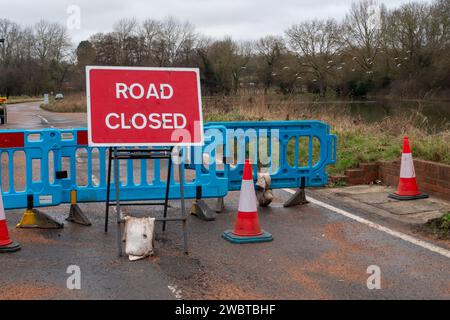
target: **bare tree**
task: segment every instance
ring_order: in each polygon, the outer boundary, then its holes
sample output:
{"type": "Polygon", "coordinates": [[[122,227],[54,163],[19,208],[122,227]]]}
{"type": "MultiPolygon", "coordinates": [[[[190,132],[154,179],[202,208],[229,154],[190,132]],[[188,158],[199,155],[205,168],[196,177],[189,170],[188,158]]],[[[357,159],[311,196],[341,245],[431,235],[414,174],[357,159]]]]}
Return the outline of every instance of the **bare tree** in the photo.
{"type": "Polygon", "coordinates": [[[142,24],[139,30],[139,35],[142,45],[143,63],[147,64],[151,64],[155,63],[154,53],[156,52],[157,41],[161,34],[161,22],[156,20],[150,19],[146,19],[142,24]]]}
{"type": "Polygon", "coordinates": [[[346,16],[343,25],[342,34],[346,44],[351,51],[347,52],[351,55],[353,61],[364,71],[370,73],[374,66],[374,62],[377,55],[381,51],[385,25],[384,21],[386,13],[385,5],[379,5],[376,0],[363,0],[352,4],[350,11],[346,16]]]}
{"type": "Polygon", "coordinates": [[[450,45],[450,0],[437,0],[431,7],[430,18],[430,22],[428,25],[428,40],[434,48],[440,50],[444,49],[450,45]]]}
{"type": "Polygon", "coordinates": [[[232,57],[231,65],[230,65],[232,73],[232,89],[234,94],[237,94],[240,84],[241,77],[243,72],[247,70],[247,66],[251,57],[252,53],[252,43],[248,41],[243,41],[239,42],[232,42],[232,46],[235,54],[232,57]]]}
{"type": "Polygon", "coordinates": [[[255,45],[257,52],[263,61],[263,66],[261,69],[261,73],[264,88],[264,92],[267,93],[268,89],[273,85],[274,72],[285,50],[285,46],[284,42],[282,38],[278,36],[267,36],[258,40],[255,45]]]}
{"type": "Polygon", "coordinates": [[[252,46],[250,42],[236,42],[229,38],[218,41],[209,41],[204,39],[196,51],[199,58],[199,63],[202,70],[202,75],[207,85],[207,90],[211,93],[223,93],[227,94],[232,93],[237,94],[239,87],[241,78],[251,57],[252,51],[252,46]]]}
{"type": "Polygon", "coordinates": [[[117,59],[120,55],[119,50],[119,46],[115,37],[111,33],[105,34],[101,33],[97,33],[90,37],[90,41],[95,49],[96,53],[96,63],[102,65],[117,65],[120,63],[117,59]]]}
{"type": "Polygon", "coordinates": [[[18,24],[6,19],[0,19],[0,38],[4,39],[4,43],[0,48],[0,55],[1,61],[5,64],[11,62],[15,55],[20,54],[20,44],[22,33],[20,26],[18,24]]]}
{"type": "Polygon", "coordinates": [[[340,29],[336,21],[332,19],[326,20],[312,20],[295,25],[286,31],[286,33],[291,49],[295,51],[302,62],[302,65],[305,70],[313,75],[313,80],[318,82],[321,96],[324,96],[326,91],[328,78],[333,71],[333,67],[337,64],[336,58],[341,49],[340,29]]]}
{"type": "Polygon", "coordinates": [[[56,23],[51,23],[41,19],[34,27],[34,36],[35,44],[34,48],[37,58],[43,63],[45,63],[53,60],[59,63],[67,56],[70,46],[70,40],[66,28],[56,23]]]}
{"type": "Polygon", "coordinates": [[[410,3],[401,6],[400,8],[392,11],[388,18],[387,42],[388,50],[392,52],[394,63],[398,68],[398,70],[405,70],[410,78],[427,60],[425,56],[426,52],[424,50],[427,45],[428,41],[427,31],[431,12],[429,6],[423,3],[410,3]]]}
{"type": "Polygon", "coordinates": [[[126,19],[121,19],[113,25],[113,37],[115,38],[117,47],[116,52],[117,55],[116,60],[119,64],[126,65],[134,64],[136,59],[136,45],[138,28],[138,24],[136,18],[126,19]]]}
{"type": "Polygon", "coordinates": [[[157,35],[155,54],[155,58],[159,66],[172,66],[181,63],[189,63],[189,56],[195,46],[195,42],[197,37],[194,26],[188,22],[180,22],[172,17],[168,17],[160,24],[160,31],[157,35]]]}

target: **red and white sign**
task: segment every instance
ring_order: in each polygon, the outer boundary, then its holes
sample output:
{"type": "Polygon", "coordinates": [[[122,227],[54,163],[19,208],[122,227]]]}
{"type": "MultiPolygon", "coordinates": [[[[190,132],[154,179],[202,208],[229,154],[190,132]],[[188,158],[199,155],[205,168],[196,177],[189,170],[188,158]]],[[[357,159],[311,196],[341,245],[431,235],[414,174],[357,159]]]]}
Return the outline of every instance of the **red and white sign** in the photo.
{"type": "Polygon", "coordinates": [[[203,125],[201,105],[201,95],[198,69],[184,68],[113,67],[98,66],[86,66],[88,130],[89,146],[146,146],[203,145],[203,125]]]}

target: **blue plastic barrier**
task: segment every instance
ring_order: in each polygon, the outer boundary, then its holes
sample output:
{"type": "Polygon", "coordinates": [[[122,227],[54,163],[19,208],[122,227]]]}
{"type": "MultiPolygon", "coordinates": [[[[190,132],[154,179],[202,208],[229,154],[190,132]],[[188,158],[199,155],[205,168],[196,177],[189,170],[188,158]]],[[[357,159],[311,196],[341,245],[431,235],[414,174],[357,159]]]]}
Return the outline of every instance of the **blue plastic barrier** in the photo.
{"type": "Polygon", "coordinates": [[[204,128],[223,126],[227,128],[227,135],[225,156],[227,164],[231,165],[228,175],[229,185],[229,190],[239,190],[242,178],[244,158],[249,157],[254,166],[255,179],[258,171],[267,171],[271,177],[271,189],[300,187],[302,177],[305,177],[305,187],[315,187],[324,186],[329,181],[325,166],[336,163],[336,136],[331,134],[329,125],[319,121],[269,121],[267,122],[210,122],[204,128]]]}
{"type": "MultiPolygon", "coordinates": [[[[330,134],[330,129],[327,124],[317,121],[281,121],[277,122],[226,122],[205,124],[205,146],[184,148],[182,161],[189,170],[186,173],[185,198],[196,198],[199,190],[202,198],[224,197],[230,190],[239,190],[245,157],[249,156],[255,166],[254,175],[259,171],[267,171],[272,179],[271,188],[299,187],[301,179],[305,178],[306,186],[324,186],[327,182],[326,166],[336,162],[336,137],[330,134]]],[[[51,206],[70,202],[71,191],[76,191],[78,202],[88,202],[105,201],[106,192],[108,148],[92,148],[87,145],[87,132],[85,128],[71,129],[11,130],[0,130],[0,150],[3,165],[7,165],[7,172],[0,171],[5,209],[51,206]],[[25,182],[23,188],[16,185],[24,177],[25,182]],[[20,158],[17,154],[22,154],[24,165],[19,164],[20,158]],[[4,161],[5,153],[8,158],[4,161]]],[[[166,160],[121,160],[120,172],[121,190],[121,200],[164,200],[166,160]]],[[[172,171],[169,197],[173,199],[180,198],[177,174],[172,171]]],[[[115,200],[115,193],[111,192],[111,200],[115,200]]]]}
{"type": "MultiPolygon", "coordinates": [[[[54,168],[51,168],[49,158],[57,159],[60,148],[61,136],[59,130],[18,131],[18,130],[0,131],[0,142],[2,157],[6,153],[8,158],[6,162],[8,167],[7,173],[8,177],[8,188],[2,186],[2,190],[5,209],[16,208],[26,208],[29,201],[28,195],[33,195],[33,202],[35,206],[51,206],[60,204],[62,199],[62,186],[59,179],[56,178],[55,172],[60,170],[60,163],[55,162],[54,168]],[[19,171],[15,164],[16,160],[25,162],[20,166],[23,171],[19,171]],[[25,186],[18,186],[18,181],[25,181],[25,186]]],[[[3,179],[4,172],[0,169],[0,175],[3,179]]]]}

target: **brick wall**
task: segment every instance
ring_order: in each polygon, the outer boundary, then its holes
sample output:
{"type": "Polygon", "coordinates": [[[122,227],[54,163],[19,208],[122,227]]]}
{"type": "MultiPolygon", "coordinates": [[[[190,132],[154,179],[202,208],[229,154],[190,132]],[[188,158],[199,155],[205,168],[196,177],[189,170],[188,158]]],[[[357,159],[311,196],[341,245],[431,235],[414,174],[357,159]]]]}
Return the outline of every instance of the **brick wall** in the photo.
{"type": "MultiPolygon", "coordinates": [[[[396,187],[398,183],[400,170],[400,159],[392,161],[381,161],[374,163],[364,163],[360,164],[359,168],[346,170],[344,176],[332,177],[330,181],[334,182],[339,180],[344,181],[349,185],[369,184],[378,180],[386,185],[396,187]]],[[[448,200],[450,200],[450,165],[447,165],[434,162],[414,159],[414,163],[419,189],[432,195],[448,200]]]]}
{"type": "MultiPolygon", "coordinates": [[[[414,159],[414,165],[419,189],[430,194],[450,201],[450,165],[447,165],[434,162],[414,159]]],[[[400,168],[400,160],[388,162],[384,161],[382,162],[378,162],[379,168],[379,179],[386,185],[396,186],[398,183],[400,168]]]]}
{"type": "Polygon", "coordinates": [[[345,177],[346,177],[345,181],[350,185],[369,184],[379,179],[379,163],[360,163],[359,168],[353,169],[347,169],[345,172],[345,177]]]}

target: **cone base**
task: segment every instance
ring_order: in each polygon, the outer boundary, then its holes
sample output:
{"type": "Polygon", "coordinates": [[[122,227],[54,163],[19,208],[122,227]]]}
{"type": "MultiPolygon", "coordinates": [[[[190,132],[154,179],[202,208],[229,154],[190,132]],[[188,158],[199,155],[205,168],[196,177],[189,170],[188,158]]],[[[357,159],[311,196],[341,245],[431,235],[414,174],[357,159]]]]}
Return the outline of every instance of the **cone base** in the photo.
{"type": "Polygon", "coordinates": [[[416,195],[400,195],[396,193],[391,193],[387,196],[390,198],[397,200],[402,200],[400,201],[408,200],[412,200],[428,198],[429,196],[428,194],[424,193],[420,193],[416,195]]]}
{"type": "Polygon", "coordinates": [[[268,242],[273,240],[273,238],[271,234],[263,230],[261,235],[253,236],[239,236],[235,234],[234,234],[232,230],[227,230],[223,233],[222,237],[226,240],[232,243],[242,244],[245,243],[253,243],[264,242],[268,242]]]}
{"type": "Polygon", "coordinates": [[[7,253],[19,251],[21,248],[20,244],[16,242],[12,242],[11,244],[3,246],[0,246],[0,253],[7,253]]]}

